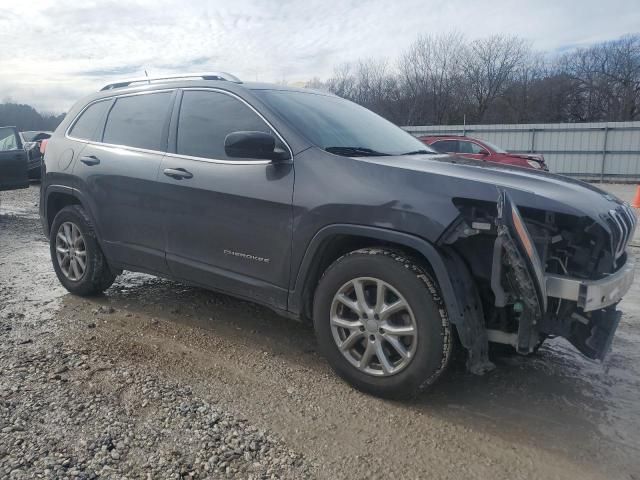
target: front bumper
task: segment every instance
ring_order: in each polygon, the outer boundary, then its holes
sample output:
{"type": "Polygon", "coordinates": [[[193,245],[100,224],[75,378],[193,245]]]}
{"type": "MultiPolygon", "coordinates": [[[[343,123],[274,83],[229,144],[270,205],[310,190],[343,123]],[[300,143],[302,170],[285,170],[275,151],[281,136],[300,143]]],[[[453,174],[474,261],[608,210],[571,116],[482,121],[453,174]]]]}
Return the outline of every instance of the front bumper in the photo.
{"type": "Polygon", "coordinates": [[[619,302],[630,288],[633,282],[635,271],[635,262],[628,254],[626,262],[617,272],[598,280],[588,280],[554,274],[545,274],[547,296],[576,301],[578,306],[585,312],[602,309],[619,302]]]}

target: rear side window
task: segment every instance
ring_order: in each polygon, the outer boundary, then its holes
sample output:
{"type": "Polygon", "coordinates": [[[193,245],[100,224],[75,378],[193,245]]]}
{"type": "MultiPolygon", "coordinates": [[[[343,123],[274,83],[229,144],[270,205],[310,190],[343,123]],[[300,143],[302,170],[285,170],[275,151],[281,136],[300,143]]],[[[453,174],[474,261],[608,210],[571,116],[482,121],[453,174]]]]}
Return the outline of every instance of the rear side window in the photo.
{"type": "MultiPolygon", "coordinates": [[[[237,99],[226,94],[209,91],[184,91],[182,99],[177,132],[177,154],[214,159],[227,159],[224,147],[225,137],[230,133],[238,131],[260,131],[274,135],[268,125],[251,109],[237,99]]],[[[276,146],[283,147],[276,136],[276,146]]]]}
{"type": "Polygon", "coordinates": [[[101,122],[111,101],[112,100],[107,100],[94,103],[87,107],[74,124],[69,133],[70,136],[76,138],[84,140],[96,140],[98,128],[101,126],[101,122]]]}
{"type": "Polygon", "coordinates": [[[104,143],[161,151],[166,151],[166,143],[164,139],[164,132],[172,98],[172,92],[160,92],[158,93],[137,95],[118,98],[108,116],[103,138],[104,143]]]}

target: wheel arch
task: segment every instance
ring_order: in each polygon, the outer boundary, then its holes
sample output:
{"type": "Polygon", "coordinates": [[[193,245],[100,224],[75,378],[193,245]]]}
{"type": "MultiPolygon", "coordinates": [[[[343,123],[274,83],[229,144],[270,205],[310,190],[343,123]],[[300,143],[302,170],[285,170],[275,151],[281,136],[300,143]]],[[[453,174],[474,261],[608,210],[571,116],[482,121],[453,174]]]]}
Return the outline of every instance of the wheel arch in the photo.
{"type": "Polygon", "coordinates": [[[378,246],[399,249],[411,255],[426,266],[434,276],[445,304],[450,322],[454,325],[462,344],[468,352],[467,368],[472,372],[480,374],[492,369],[493,365],[488,358],[488,344],[482,307],[474,280],[463,259],[451,248],[438,248],[426,240],[411,234],[375,227],[347,224],[335,224],[323,228],[313,237],[306,250],[296,274],[291,277],[296,280],[290,287],[288,307],[291,314],[305,321],[310,321],[313,309],[313,295],[317,284],[324,270],[339,257],[351,251],[366,247],[378,246]]]}
{"type": "Polygon", "coordinates": [[[94,229],[98,233],[93,214],[87,202],[81,192],[74,188],[62,185],[49,185],[46,190],[44,197],[43,214],[42,221],[45,233],[48,239],[50,231],[54,219],[58,212],[67,206],[74,205],[78,205],[82,207],[92,220],[94,229]]]}
{"type": "Polygon", "coordinates": [[[289,300],[289,311],[307,319],[310,313],[309,306],[309,298],[312,294],[322,273],[331,263],[344,254],[357,249],[374,246],[378,246],[401,249],[413,254],[428,264],[440,286],[450,316],[460,316],[459,308],[455,299],[455,292],[448,274],[444,259],[435,246],[425,240],[410,234],[390,230],[382,228],[348,224],[333,224],[325,227],[318,231],[309,244],[296,272],[292,277],[293,283],[290,287],[289,300]]]}

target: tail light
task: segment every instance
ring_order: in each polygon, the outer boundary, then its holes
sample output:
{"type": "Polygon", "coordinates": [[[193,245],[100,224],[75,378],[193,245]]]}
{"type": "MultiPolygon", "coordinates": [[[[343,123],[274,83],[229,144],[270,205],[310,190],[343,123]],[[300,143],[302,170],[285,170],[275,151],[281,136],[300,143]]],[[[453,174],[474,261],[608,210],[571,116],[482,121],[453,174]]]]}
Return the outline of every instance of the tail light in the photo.
{"type": "Polygon", "coordinates": [[[43,139],[40,144],[40,151],[43,156],[45,153],[46,148],[48,141],[48,139],[43,139]]]}

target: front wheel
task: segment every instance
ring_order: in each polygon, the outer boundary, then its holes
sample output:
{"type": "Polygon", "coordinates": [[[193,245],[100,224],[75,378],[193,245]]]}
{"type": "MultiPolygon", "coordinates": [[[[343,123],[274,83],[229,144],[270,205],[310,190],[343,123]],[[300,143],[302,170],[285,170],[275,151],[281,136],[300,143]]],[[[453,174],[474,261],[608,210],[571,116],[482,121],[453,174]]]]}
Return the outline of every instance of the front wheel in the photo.
{"type": "Polygon", "coordinates": [[[453,343],[448,318],[435,282],[422,266],[399,253],[384,249],[362,249],[350,253],[335,261],[325,272],[318,285],[314,299],[314,325],[320,348],[334,370],[343,378],[362,391],[386,398],[408,398],[434,383],[448,365],[453,343]]]}

